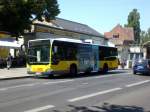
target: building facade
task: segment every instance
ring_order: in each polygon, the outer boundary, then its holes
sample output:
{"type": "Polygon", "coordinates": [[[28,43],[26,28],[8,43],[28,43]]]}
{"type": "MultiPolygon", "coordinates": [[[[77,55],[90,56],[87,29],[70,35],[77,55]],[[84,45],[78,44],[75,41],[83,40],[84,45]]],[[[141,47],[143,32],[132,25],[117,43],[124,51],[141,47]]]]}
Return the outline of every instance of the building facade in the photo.
{"type": "Polygon", "coordinates": [[[22,42],[23,40],[23,38],[18,38],[18,40],[16,40],[16,37],[12,37],[10,33],[8,32],[0,31],[0,49],[1,55],[0,53],[0,58],[6,58],[9,53],[11,53],[11,54],[14,58],[16,55],[16,51],[19,50],[20,50],[21,46],[24,42],[22,42]]]}
{"type": "Polygon", "coordinates": [[[10,38],[10,34],[8,32],[0,31],[0,59],[6,58],[9,52],[9,49],[5,47],[4,48],[4,44],[3,46],[4,42],[10,38]]]}
{"type": "MultiPolygon", "coordinates": [[[[130,60],[132,60],[131,58],[134,53],[135,52],[132,52],[133,50],[131,52],[130,47],[133,45],[134,41],[134,33],[133,28],[129,27],[122,27],[122,26],[118,24],[118,25],[113,28],[110,32],[105,32],[105,34],[104,34],[107,39],[108,37],[109,41],[110,41],[115,44],[115,45],[118,49],[120,62],[125,65],[127,65],[127,69],[129,67],[131,67],[130,60]]],[[[137,52],[135,53],[136,55],[137,53],[137,52]]]]}
{"type": "Polygon", "coordinates": [[[40,21],[35,20],[33,23],[32,30],[31,29],[32,35],[32,37],[28,35],[29,36],[24,39],[26,39],[25,42],[26,42],[31,39],[35,39],[48,38],[64,38],[79,39],[85,41],[92,42],[93,44],[97,44],[102,45],[107,44],[107,39],[104,38],[104,35],[101,34],[87,25],[75,22],[72,21],[59,18],[55,18],[57,19],[49,22],[43,21],[42,22],[40,21]]]}
{"type": "Polygon", "coordinates": [[[145,42],[142,46],[142,48],[143,48],[145,52],[144,53],[144,58],[146,59],[150,59],[150,41],[145,42]]]}

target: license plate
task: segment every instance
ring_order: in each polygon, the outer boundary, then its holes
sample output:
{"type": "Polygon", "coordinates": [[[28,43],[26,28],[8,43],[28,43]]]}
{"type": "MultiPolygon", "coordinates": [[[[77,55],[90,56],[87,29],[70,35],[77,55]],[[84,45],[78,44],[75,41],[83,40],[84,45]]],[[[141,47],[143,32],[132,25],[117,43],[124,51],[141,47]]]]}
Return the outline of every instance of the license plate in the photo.
{"type": "Polygon", "coordinates": [[[36,72],[36,75],[41,75],[41,73],[40,72],[36,72]]]}
{"type": "Polygon", "coordinates": [[[37,68],[37,72],[42,72],[44,70],[41,68],[37,68]]]}

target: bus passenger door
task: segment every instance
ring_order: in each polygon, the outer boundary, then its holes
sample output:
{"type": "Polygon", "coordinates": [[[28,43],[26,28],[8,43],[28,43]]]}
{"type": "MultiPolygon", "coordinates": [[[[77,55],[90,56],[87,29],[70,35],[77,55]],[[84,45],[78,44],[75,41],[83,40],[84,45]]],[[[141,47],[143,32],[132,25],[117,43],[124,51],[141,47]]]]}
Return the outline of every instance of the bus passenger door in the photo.
{"type": "Polygon", "coordinates": [[[98,46],[94,45],[93,47],[92,45],[92,63],[93,71],[98,71],[99,69],[99,50],[98,46]]]}
{"type": "Polygon", "coordinates": [[[82,44],[78,46],[78,54],[77,52],[78,56],[78,59],[77,57],[79,64],[78,68],[79,72],[82,72],[91,71],[92,67],[91,66],[91,57],[92,51],[91,53],[92,49],[92,47],[93,46],[89,45],[82,44]]]}

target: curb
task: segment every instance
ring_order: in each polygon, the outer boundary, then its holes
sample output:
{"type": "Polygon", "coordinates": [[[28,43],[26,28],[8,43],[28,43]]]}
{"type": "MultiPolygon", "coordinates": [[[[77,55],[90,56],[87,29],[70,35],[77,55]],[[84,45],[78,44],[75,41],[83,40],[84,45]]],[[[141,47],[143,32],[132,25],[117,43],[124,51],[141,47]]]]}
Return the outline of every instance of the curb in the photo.
{"type": "Polygon", "coordinates": [[[26,78],[31,78],[33,76],[22,76],[18,77],[12,77],[4,78],[0,78],[0,81],[9,80],[21,79],[26,78]]]}

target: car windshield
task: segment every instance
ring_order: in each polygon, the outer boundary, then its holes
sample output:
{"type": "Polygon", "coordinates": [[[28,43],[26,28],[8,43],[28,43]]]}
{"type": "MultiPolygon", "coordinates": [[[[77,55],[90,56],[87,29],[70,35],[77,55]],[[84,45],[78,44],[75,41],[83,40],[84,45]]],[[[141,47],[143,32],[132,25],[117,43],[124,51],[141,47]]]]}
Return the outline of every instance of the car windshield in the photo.
{"type": "Polygon", "coordinates": [[[150,65],[150,60],[140,60],[136,62],[135,65],[147,65],[149,63],[150,65]]]}

